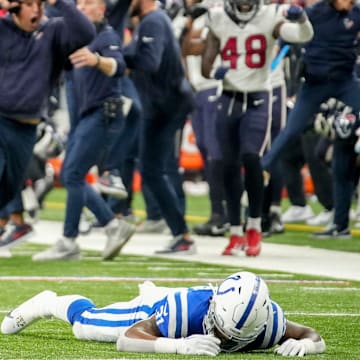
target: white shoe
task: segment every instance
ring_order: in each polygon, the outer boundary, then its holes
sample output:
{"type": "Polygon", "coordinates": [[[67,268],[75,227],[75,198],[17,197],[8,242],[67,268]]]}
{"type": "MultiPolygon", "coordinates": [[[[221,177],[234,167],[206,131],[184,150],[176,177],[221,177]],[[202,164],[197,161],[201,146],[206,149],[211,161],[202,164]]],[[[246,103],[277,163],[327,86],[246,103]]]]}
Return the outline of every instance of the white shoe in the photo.
{"type": "Polygon", "coordinates": [[[169,234],[170,230],[167,225],[166,221],[163,219],[159,219],[161,220],[147,220],[142,223],[137,227],[136,232],[139,233],[150,233],[165,234],[169,234]]]}
{"type": "Polygon", "coordinates": [[[128,197],[128,193],[124,184],[121,177],[110,172],[110,173],[106,174],[103,174],[99,179],[98,184],[97,182],[97,187],[101,193],[109,195],[119,199],[124,199],[128,197]]]}
{"type": "Polygon", "coordinates": [[[309,205],[307,205],[303,207],[301,206],[290,206],[287,210],[282,216],[282,219],[283,223],[303,222],[315,216],[314,212],[313,211],[309,205]]]}
{"type": "Polygon", "coordinates": [[[327,225],[330,223],[332,223],[334,215],[334,211],[333,210],[329,211],[327,210],[325,210],[321,212],[316,216],[307,220],[307,224],[313,226],[320,226],[327,225]]]}
{"type": "Polygon", "coordinates": [[[85,208],[84,208],[81,214],[78,228],[81,235],[86,235],[90,233],[92,229],[92,224],[95,219],[94,218],[93,214],[85,208]]]}
{"type": "Polygon", "coordinates": [[[1,324],[1,334],[14,334],[19,332],[32,323],[40,318],[44,316],[50,316],[51,314],[47,312],[48,304],[57,296],[56,293],[48,290],[42,292],[29,299],[16,308],[11,311],[6,315],[1,324]]]}
{"type": "Polygon", "coordinates": [[[53,246],[43,251],[33,255],[32,260],[35,261],[41,261],[62,260],[79,260],[81,256],[80,253],[80,249],[74,239],[63,237],[58,240],[53,246]]]}
{"type": "Polygon", "coordinates": [[[127,223],[127,222],[121,219],[117,219],[117,225],[115,226],[105,228],[105,232],[108,238],[104,249],[102,254],[103,260],[110,260],[117,256],[123,247],[130,239],[135,232],[136,228],[135,225],[127,223]]]}

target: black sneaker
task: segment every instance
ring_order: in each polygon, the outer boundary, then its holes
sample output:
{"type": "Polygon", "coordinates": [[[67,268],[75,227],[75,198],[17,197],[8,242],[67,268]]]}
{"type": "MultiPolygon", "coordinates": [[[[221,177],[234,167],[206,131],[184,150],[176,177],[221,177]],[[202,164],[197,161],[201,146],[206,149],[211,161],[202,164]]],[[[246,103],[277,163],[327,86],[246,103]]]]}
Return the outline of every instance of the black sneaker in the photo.
{"type": "Polygon", "coordinates": [[[185,240],[181,235],[176,237],[175,237],[171,243],[168,247],[162,250],[158,250],[154,252],[157,254],[169,254],[176,253],[187,254],[191,255],[196,253],[196,247],[194,241],[190,240],[185,240]]]}
{"type": "Polygon", "coordinates": [[[209,236],[224,236],[226,232],[228,232],[230,228],[230,227],[229,223],[226,223],[223,218],[216,216],[212,216],[206,223],[197,225],[193,227],[193,229],[194,233],[198,235],[209,236]]]}
{"type": "Polygon", "coordinates": [[[270,214],[270,232],[274,234],[280,234],[284,233],[285,229],[281,219],[281,217],[278,213],[272,212],[270,214]]]}
{"type": "Polygon", "coordinates": [[[9,230],[5,232],[1,238],[0,243],[0,247],[11,247],[23,242],[29,238],[29,236],[33,234],[33,229],[31,225],[24,223],[25,224],[17,225],[10,225],[9,230]]]}
{"type": "Polygon", "coordinates": [[[319,239],[337,238],[338,239],[350,239],[351,237],[351,233],[349,229],[347,228],[340,230],[336,224],[334,224],[322,231],[313,233],[313,237],[319,239]]]}

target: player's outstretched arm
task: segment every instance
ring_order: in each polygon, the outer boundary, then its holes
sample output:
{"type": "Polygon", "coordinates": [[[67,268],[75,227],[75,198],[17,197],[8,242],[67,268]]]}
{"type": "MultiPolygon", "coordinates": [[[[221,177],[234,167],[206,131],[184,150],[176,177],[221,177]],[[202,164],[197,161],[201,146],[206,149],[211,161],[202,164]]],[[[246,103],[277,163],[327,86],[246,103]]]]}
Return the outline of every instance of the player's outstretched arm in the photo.
{"type": "Polygon", "coordinates": [[[130,327],[117,341],[117,350],[127,352],[166,353],[171,353],[216,356],[220,351],[220,340],[212,335],[193,335],[189,337],[176,339],[170,338],[163,338],[156,324],[155,315],[150,318],[139,322],[130,327]]]}
{"type": "MultiPolygon", "coordinates": [[[[285,21],[280,21],[276,26],[273,34],[275,38],[280,37],[287,42],[292,43],[304,43],[310,41],[314,35],[314,31],[311,23],[308,18],[304,9],[299,6],[292,5],[287,8],[286,12],[285,21]]],[[[282,5],[285,7],[288,5],[282,5]]]]}
{"type": "Polygon", "coordinates": [[[287,320],[286,325],[286,330],[284,335],[280,342],[281,345],[275,349],[275,353],[284,356],[295,356],[302,357],[307,354],[319,354],[324,352],[326,348],[325,342],[324,341],[317,331],[312,328],[293,322],[287,320]]]}

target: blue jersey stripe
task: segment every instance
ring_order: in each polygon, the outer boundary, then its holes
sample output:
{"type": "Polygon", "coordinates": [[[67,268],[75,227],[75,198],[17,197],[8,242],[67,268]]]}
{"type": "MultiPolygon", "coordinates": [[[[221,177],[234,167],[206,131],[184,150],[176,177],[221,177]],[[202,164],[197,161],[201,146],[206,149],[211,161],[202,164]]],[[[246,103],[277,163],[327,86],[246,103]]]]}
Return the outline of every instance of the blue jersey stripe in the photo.
{"type": "Polygon", "coordinates": [[[100,313],[119,314],[123,314],[140,312],[151,313],[153,312],[153,307],[147,306],[148,305],[144,305],[142,306],[138,306],[131,308],[124,308],[120,309],[112,308],[90,309],[92,310],[90,312],[95,314],[100,313]]]}
{"type": "Polygon", "coordinates": [[[271,301],[271,305],[273,310],[273,326],[271,335],[269,343],[270,346],[273,346],[274,344],[275,339],[278,329],[278,313],[276,305],[272,302],[271,301]]]}
{"type": "Polygon", "coordinates": [[[241,329],[244,325],[248,317],[251,312],[254,305],[256,301],[260,287],[260,279],[257,275],[253,291],[252,292],[250,299],[246,308],[242,316],[236,326],[237,329],[241,329]]]}
{"type": "Polygon", "coordinates": [[[179,292],[175,294],[176,313],[176,323],[175,338],[179,338],[181,337],[182,319],[182,306],[180,292],[179,292]]]}
{"type": "Polygon", "coordinates": [[[140,319],[122,320],[108,320],[92,318],[88,318],[81,316],[76,319],[76,322],[78,322],[82,324],[98,326],[107,327],[128,327],[135,323],[140,321],[144,319],[140,319]]]}

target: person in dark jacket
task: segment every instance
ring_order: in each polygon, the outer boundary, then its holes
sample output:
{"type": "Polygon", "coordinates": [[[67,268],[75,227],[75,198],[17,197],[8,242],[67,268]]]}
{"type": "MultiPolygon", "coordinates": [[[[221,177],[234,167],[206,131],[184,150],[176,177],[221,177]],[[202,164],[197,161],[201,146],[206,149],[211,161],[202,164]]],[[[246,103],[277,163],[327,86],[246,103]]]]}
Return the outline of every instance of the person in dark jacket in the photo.
{"type": "Polygon", "coordinates": [[[79,224],[81,212],[84,206],[91,208],[100,224],[105,227],[107,242],[102,254],[104,260],[109,260],[116,256],[135,231],[135,227],[116,217],[106,202],[85,180],[85,176],[92,166],[96,165],[104,155],[108,145],[119,133],[123,124],[121,93],[119,82],[125,70],[125,64],[122,53],[120,38],[113,28],[107,24],[105,16],[106,6],[104,0],[77,0],[77,6],[96,26],[97,34],[91,43],[71,54],[69,58],[74,68],[71,72],[73,89],[76,101],[76,108],[70,107],[71,117],[71,132],[67,143],[66,154],[61,173],[61,180],[67,191],[66,209],[63,236],[50,248],[33,256],[33,260],[37,261],[50,260],[68,260],[80,258],[80,249],[76,242],[79,231],[79,224]]]}
{"type": "Polygon", "coordinates": [[[168,248],[158,251],[162,253],[186,253],[190,254],[195,252],[195,245],[190,236],[179,202],[176,197],[176,189],[169,179],[167,163],[176,150],[174,144],[177,136],[183,127],[187,116],[194,108],[194,96],[190,86],[185,77],[179,44],[173,32],[171,21],[165,12],[158,8],[155,0],[133,0],[130,6],[130,16],[140,16],[140,22],[134,33],[133,40],[124,50],[126,64],[133,72],[133,78],[141,99],[144,113],[140,130],[140,153],[139,158],[142,177],[160,207],[163,216],[172,233],[173,238],[168,248]]]}
{"type": "Polygon", "coordinates": [[[9,10],[8,15],[0,19],[0,122],[0,208],[4,207],[8,202],[12,200],[23,184],[26,171],[32,156],[32,150],[36,140],[36,126],[44,116],[46,103],[52,86],[59,76],[67,57],[74,51],[90,42],[94,36],[94,27],[85,16],[78,11],[72,1],[60,0],[49,0],[48,3],[53,5],[61,12],[62,17],[48,20],[44,19],[42,11],[43,7],[41,0],[12,1],[0,0],[1,8],[9,10]]]}
{"type": "MultiPolygon", "coordinates": [[[[351,0],[322,0],[307,8],[306,12],[314,28],[314,37],[305,47],[305,52],[303,56],[305,81],[297,95],[296,104],[289,114],[287,125],[282,133],[275,140],[270,151],[262,159],[263,169],[268,170],[280,154],[286,145],[292,141],[308,127],[312,125],[314,116],[320,109],[321,103],[325,102],[330,98],[336,98],[352,108],[353,115],[358,113],[360,108],[360,87],[354,73],[354,69],[356,62],[358,41],[357,37],[360,30],[360,5],[351,0]]],[[[333,174],[334,188],[334,205],[335,211],[333,224],[322,232],[314,235],[318,237],[329,237],[346,238],[350,237],[349,224],[349,212],[354,185],[353,178],[355,159],[354,145],[356,141],[355,137],[351,139],[336,139],[334,146],[333,174]]]]}

